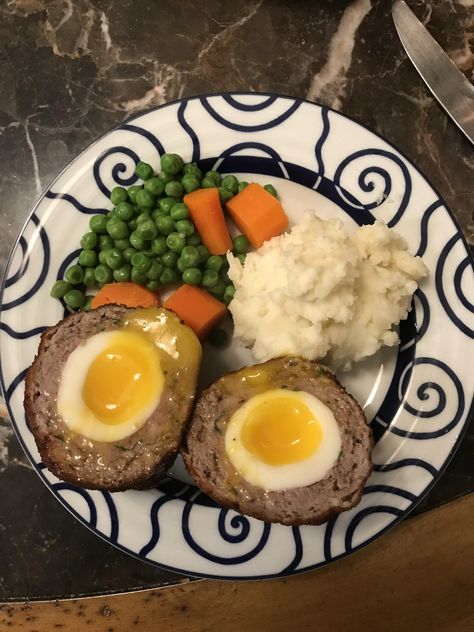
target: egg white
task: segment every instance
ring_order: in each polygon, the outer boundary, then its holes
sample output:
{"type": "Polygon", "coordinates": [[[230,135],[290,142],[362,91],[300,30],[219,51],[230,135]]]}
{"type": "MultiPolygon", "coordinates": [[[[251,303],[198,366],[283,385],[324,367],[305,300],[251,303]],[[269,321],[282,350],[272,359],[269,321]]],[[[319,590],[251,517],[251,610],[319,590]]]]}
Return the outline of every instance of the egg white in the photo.
{"type": "Polygon", "coordinates": [[[290,391],[279,389],[254,395],[231,416],[225,436],[225,448],[230,460],[239,474],[249,482],[268,491],[274,491],[307,486],[323,479],[335,464],[340,454],[342,442],[339,427],[332,412],[324,403],[314,396],[304,391],[290,391]],[[272,397],[290,397],[298,400],[309,408],[319,422],[322,432],[322,439],[320,444],[311,456],[298,462],[285,465],[270,465],[259,460],[258,456],[250,452],[244,447],[241,437],[243,427],[251,410],[262,401],[272,397]]]}
{"type": "Polygon", "coordinates": [[[120,335],[116,330],[93,335],[71,353],[66,362],[61,376],[57,400],[57,411],[69,429],[89,439],[104,442],[112,442],[121,440],[137,431],[146,421],[156,408],[160,400],[163,387],[163,380],[156,382],[156,396],[147,404],[142,406],[140,410],[125,422],[114,424],[106,424],[96,417],[85,404],[82,397],[83,385],[90,367],[98,355],[113,343],[113,339],[120,335]]]}

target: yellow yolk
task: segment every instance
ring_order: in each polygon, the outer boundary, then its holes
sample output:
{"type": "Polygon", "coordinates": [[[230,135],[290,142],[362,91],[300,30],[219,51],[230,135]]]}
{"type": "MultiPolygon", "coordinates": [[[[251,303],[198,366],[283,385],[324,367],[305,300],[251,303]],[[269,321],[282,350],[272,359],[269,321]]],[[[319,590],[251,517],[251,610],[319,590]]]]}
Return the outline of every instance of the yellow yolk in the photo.
{"type": "Polygon", "coordinates": [[[269,465],[285,465],[295,463],[308,458],[319,448],[322,440],[322,431],[321,426],[314,414],[308,406],[297,398],[285,397],[273,397],[257,404],[249,413],[243,426],[241,436],[243,446],[263,462],[269,465]]]}
{"type": "Polygon", "coordinates": [[[158,356],[152,344],[143,336],[136,333],[129,332],[116,334],[109,345],[99,353],[89,367],[83,384],[82,397],[87,408],[102,422],[110,425],[123,423],[135,415],[154,398],[159,384],[162,380],[158,356]]]}

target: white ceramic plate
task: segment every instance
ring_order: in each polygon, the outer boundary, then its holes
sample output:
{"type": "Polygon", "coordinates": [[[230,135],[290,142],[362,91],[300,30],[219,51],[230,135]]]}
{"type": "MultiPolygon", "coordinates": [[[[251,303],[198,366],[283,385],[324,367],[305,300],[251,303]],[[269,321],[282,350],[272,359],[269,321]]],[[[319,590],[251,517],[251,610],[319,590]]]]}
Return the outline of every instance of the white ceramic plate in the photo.
{"type": "MultiPolygon", "coordinates": [[[[410,161],[384,139],[339,113],[302,100],[263,94],[226,94],[180,100],[129,120],[91,145],[58,176],[36,205],[13,249],[4,281],[0,327],[2,388],[19,440],[44,483],[67,509],[102,538],[136,557],[175,571],[199,576],[240,579],[282,576],[311,569],[346,555],[382,534],[408,513],[440,475],[460,439],[472,396],[472,375],[466,360],[473,352],[473,278],[469,254],[459,228],[440,196],[410,161]],[[339,378],[364,406],[377,441],[373,454],[374,468],[360,505],[320,526],[288,527],[267,524],[216,506],[194,486],[179,463],[157,489],[113,494],[83,490],[57,480],[42,465],[22,407],[24,375],[36,352],[41,332],[64,316],[60,303],[48,296],[51,285],[77,255],[80,235],[86,232],[90,215],[109,208],[108,193],[115,184],[131,185],[135,182],[134,167],[139,157],[157,168],[162,151],[178,152],[187,160],[200,160],[204,167],[242,175],[244,179],[274,183],[293,224],[306,208],[314,208],[324,217],[340,217],[349,227],[381,219],[406,237],[412,253],[420,254],[431,271],[414,298],[414,310],[400,327],[401,347],[386,350],[339,378]]],[[[204,381],[252,361],[247,352],[235,343],[223,352],[205,348],[204,381]]]]}

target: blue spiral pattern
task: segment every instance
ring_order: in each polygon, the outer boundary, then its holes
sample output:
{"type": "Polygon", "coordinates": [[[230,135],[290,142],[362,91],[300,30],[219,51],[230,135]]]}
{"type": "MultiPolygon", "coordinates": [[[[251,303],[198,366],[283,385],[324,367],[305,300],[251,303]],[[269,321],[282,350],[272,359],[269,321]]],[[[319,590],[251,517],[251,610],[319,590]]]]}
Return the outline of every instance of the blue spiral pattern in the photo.
{"type": "MultiPolygon", "coordinates": [[[[315,550],[323,549],[322,557],[315,557],[310,541],[299,527],[274,527],[221,508],[194,487],[165,476],[154,493],[147,494],[135,530],[149,529],[145,538],[130,539],[130,522],[136,518],[130,514],[126,493],[89,492],[54,480],[29,451],[31,439],[14,396],[23,382],[28,361],[7,373],[2,365],[1,380],[7,406],[12,413],[21,444],[44,481],[79,520],[112,543],[131,554],[163,566],[163,547],[169,545],[170,527],[161,509],[166,506],[178,515],[181,527],[178,537],[181,554],[194,562],[183,568],[167,568],[204,576],[246,578],[282,576],[320,566],[357,549],[375,536],[365,537],[364,521],[368,516],[377,517],[377,536],[401,519],[423,495],[409,487],[417,471],[434,484],[460,435],[468,399],[460,367],[448,349],[439,357],[430,351],[439,326],[432,318],[434,299],[439,300],[447,316],[441,325],[471,339],[473,305],[463,291],[472,263],[460,233],[450,230],[441,244],[434,279],[417,291],[412,313],[400,325],[401,344],[390,385],[372,424],[377,439],[399,437],[395,461],[376,462],[360,506],[330,519],[324,527],[315,528],[315,550]],[[417,446],[436,439],[437,447],[445,438],[443,458],[433,464],[417,446]],[[205,536],[198,528],[205,511],[212,517],[210,534],[205,536]],[[268,546],[278,561],[268,567],[268,546]],[[106,528],[97,518],[107,513],[106,528]],[[397,476],[407,468],[412,468],[409,476],[397,476]],[[196,572],[196,555],[202,564],[196,572]],[[354,545],[355,530],[360,537],[354,545]],[[82,499],[88,504],[84,513],[82,499]]],[[[348,156],[338,130],[339,113],[303,101],[269,95],[228,95],[186,99],[173,106],[176,120],[171,134],[160,125],[160,117],[143,116],[124,123],[111,134],[109,147],[98,156],[93,146],[89,151],[88,188],[92,187],[96,198],[109,197],[111,186],[136,183],[135,166],[140,158],[155,162],[167,150],[172,151],[172,134],[181,133],[191,140],[192,151],[186,160],[198,161],[202,169],[216,168],[225,172],[248,172],[282,178],[314,190],[337,205],[359,225],[374,223],[378,208],[389,195],[400,201],[388,225],[395,226],[415,208],[425,209],[419,219],[418,255],[433,255],[434,214],[437,226],[452,226],[449,210],[435,191],[426,200],[426,182],[412,169],[410,176],[410,162],[387,143],[374,147],[380,139],[353,123],[354,150],[348,156]],[[285,143],[279,140],[279,125],[295,128],[295,137],[306,143],[301,165],[292,163],[285,143]],[[213,157],[206,153],[206,139],[210,137],[219,141],[221,148],[213,157]],[[304,114],[310,122],[319,121],[317,133],[299,127],[304,114]],[[143,155],[137,153],[137,138],[143,145],[143,155]],[[133,138],[133,148],[126,145],[133,138]]],[[[41,306],[47,274],[59,278],[80,252],[57,242],[43,224],[51,200],[58,199],[69,205],[78,222],[82,216],[106,212],[106,208],[92,208],[82,200],[82,187],[53,183],[28,220],[36,238],[33,252],[27,225],[20,236],[3,285],[0,334],[12,356],[17,349],[31,360],[37,338],[47,326],[41,306]],[[15,319],[15,307],[30,308],[38,310],[38,318],[22,328],[15,319]]]]}
{"type": "Polygon", "coordinates": [[[20,258],[20,265],[17,271],[15,272],[5,280],[5,288],[7,288],[14,284],[22,278],[26,273],[28,269],[30,259],[27,252],[27,244],[26,240],[22,234],[18,241],[18,245],[21,251],[20,258]]]}
{"type": "MultiPolygon", "coordinates": [[[[458,312],[454,310],[447,297],[445,289],[444,274],[444,270],[449,256],[453,248],[458,241],[463,239],[461,234],[455,234],[446,244],[442,250],[437,265],[435,275],[436,287],[440,301],[447,315],[458,328],[470,338],[474,338],[474,329],[468,325],[458,312]]],[[[463,273],[468,269],[472,274],[472,262],[469,253],[459,263],[454,274],[454,286],[456,294],[460,299],[463,306],[469,310],[469,316],[474,311],[474,307],[464,295],[461,284],[463,273]]]]}
{"type": "MultiPolygon", "coordinates": [[[[400,170],[404,180],[404,189],[401,201],[397,210],[393,216],[386,224],[392,228],[399,222],[407,207],[412,193],[412,183],[410,174],[405,161],[392,152],[376,148],[370,148],[357,151],[345,158],[340,164],[335,171],[334,180],[337,185],[341,187],[341,180],[347,167],[359,159],[367,156],[375,160],[377,156],[391,160],[400,170]]],[[[374,174],[380,176],[384,184],[384,188],[382,194],[378,193],[372,202],[363,204],[362,207],[368,210],[374,209],[382,204],[391,193],[393,188],[391,173],[384,167],[375,165],[365,168],[360,171],[357,182],[359,190],[365,193],[376,192],[375,181],[370,177],[374,174]]],[[[354,188],[351,188],[351,194],[354,195],[354,188]]]]}
{"type": "Polygon", "coordinates": [[[45,192],[45,197],[49,199],[60,199],[65,201],[69,203],[77,210],[81,213],[86,215],[90,215],[103,214],[107,213],[107,209],[103,208],[92,208],[84,205],[72,195],[65,193],[54,192],[50,190],[45,192]]]}
{"type": "Polygon", "coordinates": [[[112,190],[105,185],[101,172],[102,165],[109,156],[122,155],[126,156],[133,161],[133,168],[121,161],[115,163],[111,169],[111,175],[116,185],[123,186],[132,186],[138,179],[135,173],[135,169],[136,165],[139,161],[139,157],[132,149],[122,146],[115,146],[103,152],[96,160],[93,166],[93,175],[98,188],[108,199],[112,190]],[[128,176],[126,172],[130,172],[128,176]]]}
{"type": "MultiPolygon", "coordinates": [[[[215,554],[199,545],[194,538],[190,526],[190,515],[195,505],[186,501],[182,516],[182,529],[184,538],[187,544],[197,553],[209,561],[220,564],[227,565],[241,564],[250,560],[257,556],[264,548],[268,540],[270,533],[271,525],[266,523],[259,523],[263,526],[261,536],[256,545],[247,552],[242,554],[225,557],[215,554]]],[[[230,526],[238,531],[237,535],[227,532],[226,518],[228,514],[229,510],[225,509],[220,509],[218,519],[218,532],[220,537],[227,542],[242,543],[248,536],[250,532],[250,522],[248,518],[242,515],[235,514],[231,520],[230,526]]],[[[230,554],[233,549],[229,549],[230,554]]]]}

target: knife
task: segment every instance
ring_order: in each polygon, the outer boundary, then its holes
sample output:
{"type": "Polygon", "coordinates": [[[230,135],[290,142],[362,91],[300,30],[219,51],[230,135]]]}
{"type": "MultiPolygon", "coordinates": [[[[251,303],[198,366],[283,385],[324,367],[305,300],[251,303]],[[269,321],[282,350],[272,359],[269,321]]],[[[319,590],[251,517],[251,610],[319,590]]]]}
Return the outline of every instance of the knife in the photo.
{"type": "Polygon", "coordinates": [[[451,60],[414,14],[403,0],[395,0],[392,9],[392,14],[395,26],[400,39],[411,61],[434,96],[463,133],[474,145],[474,87],[451,60]]]}

